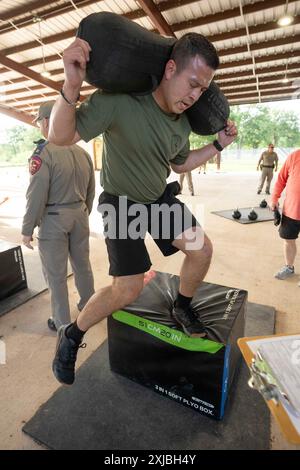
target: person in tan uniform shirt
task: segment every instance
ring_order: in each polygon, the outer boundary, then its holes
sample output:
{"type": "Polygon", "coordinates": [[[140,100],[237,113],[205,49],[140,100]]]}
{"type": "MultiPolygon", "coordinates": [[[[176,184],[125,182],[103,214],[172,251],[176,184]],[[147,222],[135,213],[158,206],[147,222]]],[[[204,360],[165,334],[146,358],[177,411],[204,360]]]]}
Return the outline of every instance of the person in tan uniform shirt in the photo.
{"type": "Polygon", "coordinates": [[[265,180],[267,180],[266,187],[266,194],[270,194],[270,188],[271,182],[273,178],[273,170],[277,171],[278,165],[278,156],[276,152],[274,152],[274,147],[273,143],[268,145],[268,150],[262,153],[257,165],[257,170],[261,169],[261,175],[260,182],[258,187],[257,194],[260,194],[264,185],[265,180]]]}
{"type": "MultiPolygon", "coordinates": [[[[91,159],[87,152],[77,145],[59,147],[41,138],[29,161],[30,181],[26,194],[27,204],[22,227],[22,242],[26,247],[33,249],[31,243],[35,227],[39,226],[38,239],[38,245],[44,276],[50,290],[52,315],[48,320],[48,327],[54,331],[64,324],[70,322],[70,313],[67,284],[67,263],[69,258],[73,271],[76,285],[80,298],[77,309],[82,309],[94,292],[94,282],[89,257],[89,215],[92,209],[95,192],[95,184],[94,171],[91,159]]],[[[41,132],[47,139],[49,119],[54,102],[42,103],[36,121],[40,124],[41,132]]]]}
{"type": "Polygon", "coordinates": [[[180,182],[179,180],[180,188],[180,193],[182,192],[183,188],[183,182],[186,175],[187,178],[189,191],[190,191],[191,196],[194,196],[194,190],[192,178],[192,173],[193,172],[189,171],[185,173],[182,173],[180,176],[180,182]]]}

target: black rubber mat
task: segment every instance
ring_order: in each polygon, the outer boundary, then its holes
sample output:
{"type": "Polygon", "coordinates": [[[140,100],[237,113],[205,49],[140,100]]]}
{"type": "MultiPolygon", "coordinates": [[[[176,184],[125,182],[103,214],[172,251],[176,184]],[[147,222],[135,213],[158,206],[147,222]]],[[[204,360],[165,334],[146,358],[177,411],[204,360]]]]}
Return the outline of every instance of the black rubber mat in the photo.
{"type": "Polygon", "coordinates": [[[260,222],[264,222],[273,220],[273,212],[267,208],[253,207],[249,207],[245,208],[238,208],[241,214],[241,219],[234,219],[232,216],[233,211],[237,209],[237,208],[232,209],[228,210],[218,211],[213,211],[212,214],[215,214],[233,221],[233,222],[237,222],[243,224],[251,224],[260,222]],[[248,215],[253,208],[259,217],[253,221],[248,219],[248,215]]]}
{"type": "MultiPolygon", "coordinates": [[[[234,382],[223,421],[214,421],[129,380],[110,371],[107,348],[105,341],[78,370],[75,384],[71,387],[62,387],[44,404],[40,408],[31,420],[24,426],[23,431],[39,442],[51,449],[132,450],[151,450],[155,449],[174,450],[229,449],[270,449],[270,417],[268,409],[259,393],[250,389],[247,383],[249,377],[248,370],[243,362],[234,382]]],[[[270,307],[249,303],[246,318],[246,336],[274,334],[275,310],[270,307]]]]}

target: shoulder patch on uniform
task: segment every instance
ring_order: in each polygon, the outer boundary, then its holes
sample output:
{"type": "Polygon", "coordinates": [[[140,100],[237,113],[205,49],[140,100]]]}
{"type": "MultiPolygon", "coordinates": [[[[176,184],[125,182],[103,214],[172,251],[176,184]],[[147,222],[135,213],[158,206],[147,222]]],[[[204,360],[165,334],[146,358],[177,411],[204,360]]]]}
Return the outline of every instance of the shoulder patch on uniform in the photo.
{"type": "Polygon", "coordinates": [[[38,140],[40,141],[34,142],[38,144],[32,155],[29,160],[29,171],[31,175],[34,175],[41,168],[42,162],[40,155],[42,151],[47,144],[48,142],[43,139],[38,140]]]}
{"type": "Polygon", "coordinates": [[[33,175],[38,172],[41,167],[42,163],[42,159],[38,156],[40,155],[32,155],[32,156],[29,161],[29,171],[31,175],[33,175]]]}

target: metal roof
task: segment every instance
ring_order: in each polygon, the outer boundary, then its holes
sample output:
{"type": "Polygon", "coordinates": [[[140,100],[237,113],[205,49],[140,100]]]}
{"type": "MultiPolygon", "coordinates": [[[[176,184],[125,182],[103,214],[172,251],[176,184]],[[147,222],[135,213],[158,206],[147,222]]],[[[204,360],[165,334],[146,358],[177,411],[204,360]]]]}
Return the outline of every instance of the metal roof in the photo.
{"type": "MultiPolygon", "coordinates": [[[[89,14],[101,11],[110,11],[127,17],[148,29],[164,35],[172,35],[179,38],[188,31],[200,32],[213,42],[220,56],[221,64],[216,74],[215,78],[231,104],[242,104],[296,98],[300,98],[300,0],[165,0],[161,1],[145,0],[104,0],[100,1],[86,0],[60,0],[55,2],[47,0],[1,0],[0,5],[0,112],[29,123],[41,102],[56,97],[64,78],[62,59],[62,52],[73,40],[80,21],[89,14]],[[286,12],[294,18],[291,26],[279,27],[277,21],[286,12]],[[45,67],[52,75],[45,79],[41,74],[45,67]],[[285,76],[289,79],[288,83],[281,83],[285,76]]],[[[81,93],[83,97],[89,95],[94,89],[85,82],[81,93]]]]}

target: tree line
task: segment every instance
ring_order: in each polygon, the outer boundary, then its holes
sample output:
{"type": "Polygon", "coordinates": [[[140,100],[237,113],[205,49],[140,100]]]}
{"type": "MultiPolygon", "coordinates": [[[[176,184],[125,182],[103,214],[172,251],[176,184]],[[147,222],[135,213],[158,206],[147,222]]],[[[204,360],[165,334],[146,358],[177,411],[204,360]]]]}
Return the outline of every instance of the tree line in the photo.
{"type": "Polygon", "coordinates": [[[31,126],[21,125],[17,125],[12,127],[5,130],[5,135],[2,131],[2,143],[0,143],[0,163],[17,164],[26,164],[31,155],[35,147],[34,141],[36,141],[42,137],[40,131],[36,128],[31,126]]]}
{"type": "MultiPolygon", "coordinates": [[[[294,111],[283,111],[279,109],[272,109],[263,105],[253,105],[249,106],[235,106],[231,108],[230,119],[236,122],[239,134],[237,140],[232,144],[232,148],[245,149],[266,148],[270,142],[274,143],[276,147],[289,148],[293,147],[296,148],[300,147],[300,126],[298,116],[294,111]]],[[[216,136],[199,136],[193,133],[190,138],[191,148],[197,148],[213,141],[216,136]]]]}

